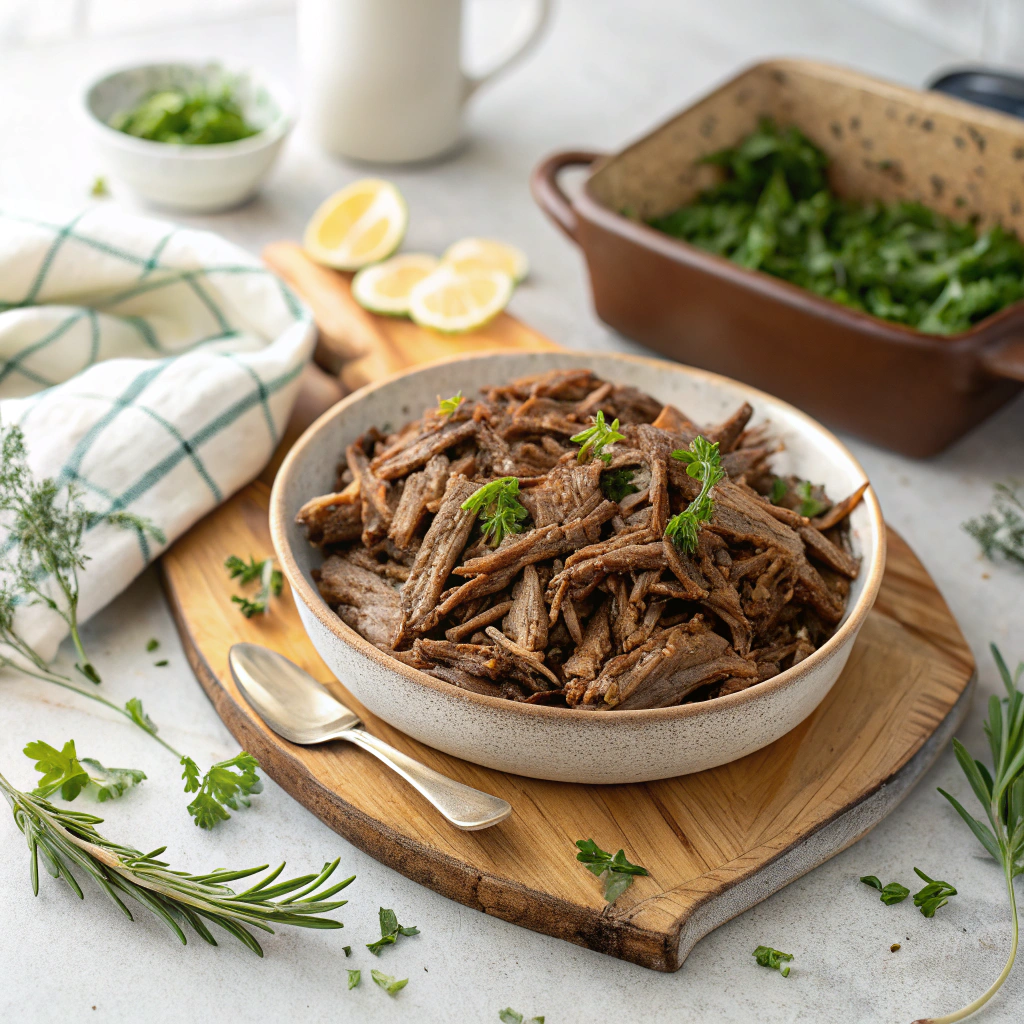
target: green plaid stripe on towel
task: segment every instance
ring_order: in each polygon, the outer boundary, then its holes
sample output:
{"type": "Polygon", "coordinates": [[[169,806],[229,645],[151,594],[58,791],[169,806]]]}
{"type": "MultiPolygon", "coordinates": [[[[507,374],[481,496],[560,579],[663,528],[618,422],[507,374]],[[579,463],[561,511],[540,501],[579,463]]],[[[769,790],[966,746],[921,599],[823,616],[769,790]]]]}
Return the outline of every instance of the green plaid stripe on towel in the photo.
{"type": "MultiPolygon", "coordinates": [[[[285,286],[250,255],[217,236],[101,206],[74,215],[0,206],[0,422],[22,426],[33,471],[82,488],[87,505],[98,512],[127,511],[150,519],[171,541],[258,473],[274,450],[291,410],[301,372],[313,351],[314,329],[308,312],[285,286]]],[[[100,523],[87,535],[86,550],[91,559],[81,580],[80,618],[85,619],[115,597],[159,552],[145,535],[100,523]]],[[[63,621],[40,605],[19,610],[19,629],[44,657],[51,657],[66,632],[63,621]]]]}

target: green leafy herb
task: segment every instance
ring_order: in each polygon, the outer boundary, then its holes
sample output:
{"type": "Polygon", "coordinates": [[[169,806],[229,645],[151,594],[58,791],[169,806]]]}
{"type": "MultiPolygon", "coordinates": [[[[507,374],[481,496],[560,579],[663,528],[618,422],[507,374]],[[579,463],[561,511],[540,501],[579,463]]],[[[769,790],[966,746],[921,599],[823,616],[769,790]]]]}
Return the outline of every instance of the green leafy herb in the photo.
{"type": "Polygon", "coordinates": [[[132,108],[117,112],[108,122],[112,128],[136,137],[169,144],[206,145],[237,141],[256,134],[260,130],[248,122],[236,91],[235,81],[223,75],[218,81],[199,82],[187,87],[170,88],[150,93],[132,108]]]}
{"type": "Polygon", "coordinates": [[[361,970],[357,969],[350,969],[347,971],[348,977],[347,989],[350,990],[358,986],[361,979],[361,970]]]}
{"type": "Polygon", "coordinates": [[[205,921],[215,923],[262,957],[263,951],[248,927],[273,932],[275,924],[327,929],[342,928],[341,922],[313,914],[327,914],[348,902],[328,900],[354,880],[354,876],[318,892],[336,870],[339,860],[326,864],[320,872],[273,884],[285,867],[284,863],[246,891],[236,894],[226,883],[264,871],[267,866],[241,870],[218,870],[201,876],[170,869],[166,862],[157,859],[165,847],[146,853],[108,840],[94,829],[103,819],[90,814],[60,809],[42,798],[17,790],[0,774],[0,789],[11,806],[15,823],[28,840],[33,894],[38,894],[39,857],[53,878],[62,878],[81,899],[85,896],[71,868],[77,868],[91,876],[130,920],[133,916],[121,897],[128,896],[158,916],[186,944],[186,936],[181,924],[186,924],[211,945],[217,944],[205,921]]]}
{"type": "Polygon", "coordinates": [[[686,474],[702,482],[702,488],[698,495],[686,508],[668,521],[664,535],[672,540],[679,549],[692,553],[696,551],[700,526],[711,519],[714,507],[710,491],[726,474],[721,465],[718,442],[710,443],[702,436],[697,435],[686,450],[675,450],[671,454],[673,458],[687,464],[686,474]]]}
{"type": "Polygon", "coordinates": [[[170,662],[166,659],[162,659],[154,662],[154,667],[166,667],[170,662]]]}
{"type": "Polygon", "coordinates": [[[401,926],[393,910],[381,907],[379,911],[379,921],[381,933],[381,938],[366,946],[375,956],[379,956],[382,949],[387,945],[395,944],[399,936],[410,936],[419,934],[419,928],[401,926]]]}
{"type": "Polygon", "coordinates": [[[817,498],[813,492],[813,487],[810,481],[803,481],[795,488],[801,501],[798,511],[800,515],[809,518],[813,518],[821,514],[829,508],[828,503],[817,498]]]}
{"type": "Polygon", "coordinates": [[[185,767],[181,778],[185,781],[184,792],[197,794],[187,808],[196,825],[205,829],[213,829],[219,822],[230,818],[227,809],[238,810],[240,806],[250,807],[250,796],[262,792],[262,783],[256,771],[259,766],[255,758],[243,750],[233,758],[214,764],[206,774],[202,775],[196,763],[190,757],[182,756],[180,763],[185,767]]]}
{"type": "Polygon", "coordinates": [[[915,906],[919,907],[924,916],[930,918],[934,916],[936,910],[947,904],[950,896],[957,895],[957,890],[947,882],[933,880],[915,866],[914,871],[921,879],[927,883],[913,898],[915,906]]]}
{"type": "Polygon", "coordinates": [[[887,905],[892,905],[903,901],[910,893],[908,888],[896,882],[891,882],[884,886],[876,876],[861,876],[860,881],[877,889],[881,893],[880,900],[887,905]]]}
{"type": "Polygon", "coordinates": [[[524,1015],[510,1008],[506,1008],[498,1012],[499,1020],[504,1024],[544,1024],[545,1018],[541,1016],[534,1017],[524,1022],[524,1015]]]}
{"type": "MultiPolygon", "coordinates": [[[[975,795],[984,809],[988,824],[970,815],[961,803],[943,789],[938,790],[952,805],[985,849],[1002,868],[1007,888],[1012,928],[1012,940],[1008,959],[1001,973],[989,989],[974,1001],[955,1013],[938,1018],[929,1018],[916,1024],[944,1024],[962,1019],[980,1008],[991,999],[1009,975],[1015,959],[1019,937],[1018,913],[1013,882],[1015,876],[1024,873],[1024,695],[1019,686],[1024,670],[1023,661],[1012,675],[997,646],[991,645],[991,651],[1006,691],[1003,701],[994,695],[990,697],[988,719],[984,727],[989,741],[993,764],[991,772],[981,761],[975,760],[959,740],[953,739],[954,753],[975,795]]],[[[923,897],[928,885],[920,894],[926,902],[935,896],[923,897]]],[[[942,884],[933,882],[918,871],[931,885],[942,884]]]]}
{"type": "Polygon", "coordinates": [[[386,991],[390,996],[394,996],[403,988],[408,984],[408,979],[403,979],[399,980],[376,969],[371,969],[371,975],[373,982],[386,991]]]}
{"type": "MultiPolygon", "coordinates": [[[[931,333],[947,334],[961,331],[1024,296],[1024,248],[1016,236],[997,225],[980,234],[973,223],[959,224],[916,202],[880,203],[842,200],[828,187],[826,154],[794,127],[781,128],[767,118],[737,146],[707,156],[702,162],[721,167],[723,179],[691,204],[649,222],[655,228],[752,269],[758,269],[847,306],[931,333]]],[[[892,169],[879,163],[880,174],[892,169]]]]}
{"type": "Polygon", "coordinates": [[[792,954],[785,953],[763,945],[759,945],[752,954],[759,965],[779,971],[783,977],[788,977],[790,972],[788,962],[794,959],[792,954]]]}
{"type": "Polygon", "coordinates": [[[159,645],[159,641],[155,638],[151,638],[148,642],[146,646],[146,650],[149,654],[158,649],[159,645]]]}
{"type": "Polygon", "coordinates": [[[43,775],[32,795],[42,797],[48,797],[59,789],[63,799],[73,801],[84,789],[91,788],[99,802],[120,797],[128,790],[146,779],[145,773],[137,769],[106,768],[96,760],[89,758],[78,758],[74,740],[68,740],[60,750],[42,741],[28,742],[23,751],[26,756],[36,760],[34,768],[43,775]]]}
{"type": "Polygon", "coordinates": [[[985,556],[994,560],[997,555],[1024,567],[1024,484],[1012,481],[1007,483],[995,483],[992,510],[963,524],[964,528],[980,545],[985,556]]]}
{"type": "Polygon", "coordinates": [[[272,557],[257,561],[251,554],[248,564],[236,555],[230,555],[225,561],[225,566],[231,579],[238,579],[242,586],[260,580],[260,588],[252,599],[237,595],[231,597],[232,602],[238,604],[243,615],[247,618],[267,612],[271,596],[280,596],[283,588],[283,574],[274,567],[272,557]]]}
{"type": "Polygon", "coordinates": [[[635,471],[627,466],[619,469],[606,471],[601,474],[600,485],[604,496],[613,502],[619,502],[629,494],[637,493],[639,489],[632,482],[635,471]]]}
{"type": "Polygon", "coordinates": [[[102,176],[96,176],[90,190],[90,194],[94,197],[99,198],[104,198],[110,195],[107,183],[106,178],[102,176]]]}
{"type": "Polygon", "coordinates": [[[770,502],[774,505],[779,505],[784,499],[788,492],[788,484],[782,477],[774,477],[770,494],[770,502]]]}
{"type": "Polygon", "coordinates": [[[610,463],[612,459],[611,453],[605,453],[604,448],[626,438],[619,431],[619,419],[615,419],[610,426],[606,423],[603,411],[598,410],[596,416],[592,417],[592,426],[571,437],[570,441],[581,445],[577,458],[580,463],[586,462],[592,456],[600,459],[606,463],[610,463]]]}
{"type": "Polygon", "coordinates": [[[347,958],[351,956],[352,951],[351,946],[347,945],[343,947],[343,951],[346,957],[347,958]]]}
{"type": "Polygon", "coordinates": [[[478,512],[482,524],[481,532],[496,548],[507,535],[522,532],[522,522],[529,518],[529,512],[518,502],[519,484],[518,478],[509,476],[485,484],[470,496],[460,507],[464,510],[478,512]]]}
{"type": "Polygon", "coordinates": [[[593,839],[578,840],[575,844],[579,851],[576,856],[577,860],[585,865],[588,870],[604,882],[604,898],[611,903],[628,888],[636,875],[649,875],[647,869],[629,862],[621,848],[614,856],[598,847],[593,839]]]}
{"type": "Polygon", "coordinates": [[[461,405],[465,400],[460,389],[454,396],[446,399],[442,399],[438,395],[438,408],[441,415],[449,418],[454,415],[461,405]]]}

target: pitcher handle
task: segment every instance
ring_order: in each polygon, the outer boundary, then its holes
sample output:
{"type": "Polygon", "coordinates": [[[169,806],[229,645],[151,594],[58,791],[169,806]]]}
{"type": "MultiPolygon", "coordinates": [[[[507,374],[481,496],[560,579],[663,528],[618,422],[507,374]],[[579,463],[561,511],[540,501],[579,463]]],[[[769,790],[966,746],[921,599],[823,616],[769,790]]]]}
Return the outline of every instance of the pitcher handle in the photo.
{"type": "Polygon", "coordinates": [[[465,89],[464,98],[467,99],[481,87],[506,71],[525,56],[539,41],[550,19],[553,7],[553,0],[533,0],[532,5],[525,6],[520,19],[511,34],[514,41],[491,69],[479,76],[465,75],[465,89]]]}

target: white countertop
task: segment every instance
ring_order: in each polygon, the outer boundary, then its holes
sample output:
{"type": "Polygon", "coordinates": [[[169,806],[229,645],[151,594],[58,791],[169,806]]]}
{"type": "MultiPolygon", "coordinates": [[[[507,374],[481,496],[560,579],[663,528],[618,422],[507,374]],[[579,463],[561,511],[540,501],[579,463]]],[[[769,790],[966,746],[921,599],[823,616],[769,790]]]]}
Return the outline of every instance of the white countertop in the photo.
{"type": "MultiPolygon", "coordinates": [[[[44,685],[0,677],[0,767],[12,781],[28,786],[32,772],[20,749],[30,739],[76,739],[80,753],[148,771],[143,789],[103,808],[106,833],[146,849],[167,843],[173,865],[195,869],[287,859],[296,872],[340,855],[344,872],[356,874],[341,933],[292,930],[267,939],[262,961],[228,938],[217,950],[197,941],[184,948],[144,910],[133,924],[86,882],[86,906],[44,874],[38,899],[31,898],[24,842],[4,813],[0,829],[0,1021],[351,1021],[494,1022],[505,1005],[558,1024],[675,1020],[756,1022],[899,1022],[955,1009],[985,989],[1003,966],[1010,932],[1001,874],[934,788],[966,794],[966,783],[948,750],[901,807],[857,845],[701,941],[677,974],[660,974],[527,931],[455,904],[381,866],[337,836],[269,781],[253,806],[209,834],[191,826],[175,767],[159,747],[103,711],[44,685]],[[907,904],[886,908],[857,879],[863,873],[908,880],[915,865],[958,886],[961,894],[929,921],[907,904]],[[422,930],[375,961],[366,951],[382,903],[422,930]],[[797,954],[789,979],[757,967],[749,953],[761,942],[797,954]],[[411,981],[393,1002],[368,980],[372,965],[411,981]],[[343,982],[346,967],[363,968],[363,985],[350,993],[343,982]]],[[[513,311],[566,346],[630,348],[594,319],[580,257],[531,204],[526,176],[541,155],[560,146],[617,147],[754,58],[784,54],[835,60],[915,85],[958,56],[842,3],[811,0],[632,0],[562,0],[551,33],[530,62],[480,97],[470,114],[471,139],[454,160],[392,173],[412,208],[408,247],[435,251],[464,234],[494,235],[524,246],[535,272],[513,301],[513,311]]],[[[910,541],[942,589],[978,657],[981,683],[963,739],[979,755],[986,749],[980,725],[983,704],[997,683],[986,645],[995,640],[1012,662],[1024,656],[1024,572],[983,562],[959,524],[987,508],[993,481],[1024,474],[1024,400],[1017,400],[936,460],[917,462],[850,440],[873,480],[889,521],[910,541]]],[[[0,59],[0,201],[9,206],[23,197],[81,204],[100,169],[71,106],[77,85],[105,67],[153,57],[211,55],[261,65],[289,83],[295,76],[293,24],[287,16],[267,17],[13,51],[0,59]]],[[[152,569],[86,629],[109,695],[119,701],[138,695],[170,740],[205,765],[238,749],[190,673],[152,569]],[[143,648],[155,635],[170,666],[156,669],[143,648]]],[[[277,237],[295,237],[322,196],[364,172],[323,158],[297,135],[260,199],[234,213],[194,220],[253,249],[277,237]]],[[[1024,965],[1019,967],[980,1021],[1018,1022],[1024,993],[1024,965]]],[[[482,5],[482,17],[504,17],[497,5],[482,5]]],[[[115,200],[132,203],[114,184],[115,200]]]]}

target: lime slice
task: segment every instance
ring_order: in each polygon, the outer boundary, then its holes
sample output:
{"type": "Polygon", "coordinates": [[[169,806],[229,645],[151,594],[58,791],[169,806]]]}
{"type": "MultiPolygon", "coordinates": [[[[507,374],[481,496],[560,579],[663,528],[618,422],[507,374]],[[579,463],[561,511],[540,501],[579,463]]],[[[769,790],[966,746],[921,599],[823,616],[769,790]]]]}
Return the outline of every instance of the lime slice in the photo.
{"type": "Polygon", "coordinates": [[[529,267],[527,255],[517,247],[497,241],[483,238],[471,237],[456,242],[444,253],[443,263],[459,273],[467,273],[483,270],[497,270],[508,274],[517,284],[527,277],[529,267]]]}
{"type": "Polygon", "coordinates": [[[407,206],[397,188],[389,182],[377,179],[364,179],[353,183],[325,200],[317,210],[307,226],[304,237],[304,247],[317,262],[341,270],[356,270],[390,256],[398,247],[405,233],[408,221],[407,206]]]}
{"type": "Polygon", "coordinates": [[[439,262],[435,255],[414,253],[399,255],[360,270],[352,280],[352,295],[361,306],[376,313],[399,316],[409,314],[409,295],[415,286],[437,269],[439,262]]]}
{"type": "Polygon", "coordinates": [[[505,309],[514,289],[513,279],[502,271],[482,270],[465,274],[458,273],[443,265],[416,285],[410,294],[409,311],[412,318],[417,324],[447,333],[461,333],[481,327],[505,309]]]}

